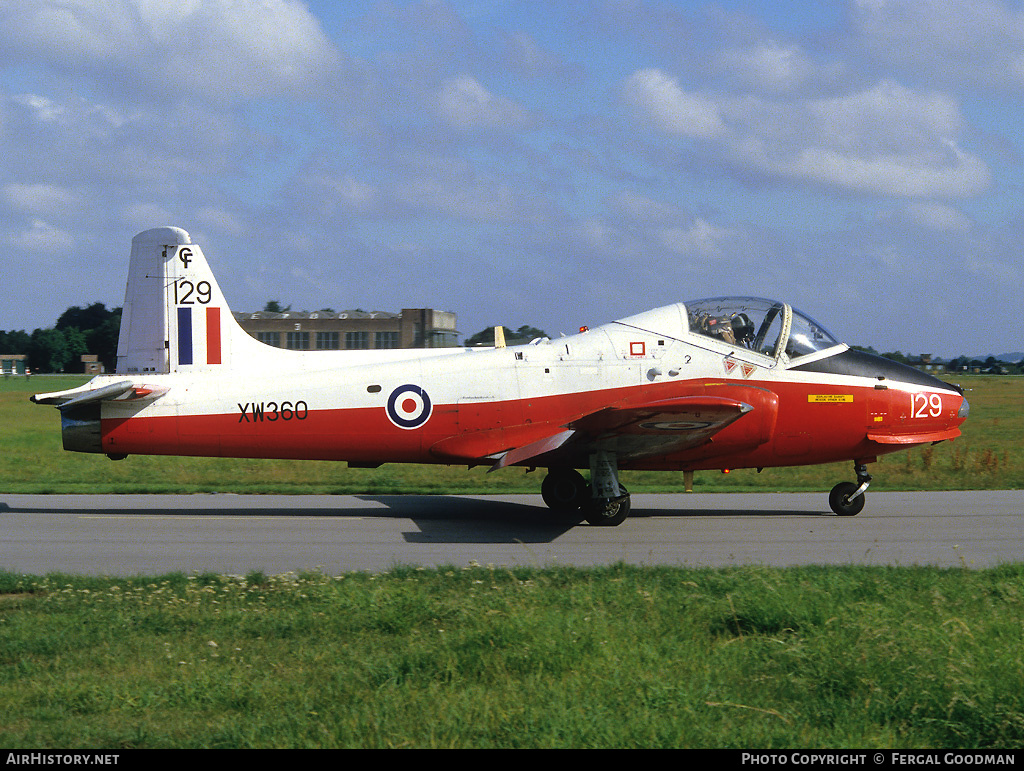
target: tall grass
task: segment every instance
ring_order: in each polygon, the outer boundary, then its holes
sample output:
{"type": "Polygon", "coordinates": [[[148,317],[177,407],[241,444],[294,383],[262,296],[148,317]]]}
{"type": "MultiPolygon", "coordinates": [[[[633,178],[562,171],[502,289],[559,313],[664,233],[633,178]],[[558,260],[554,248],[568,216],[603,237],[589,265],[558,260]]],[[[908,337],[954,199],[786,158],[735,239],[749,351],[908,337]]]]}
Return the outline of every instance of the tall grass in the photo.
{"type": "Polygon", "coordinates": [[[1017,747],[1024,737],[1024,566],[977,571],[918,568],[738,568],[707,570],[670,568],[506,569],[472,565],[432,570],[399,567],[385,574],[220,577],[208,575],[128,579],[0,576],[0,745],[37,748],[220,747],[799,747],[1017,747]]]}
{"type": "MultiPolygon", "coordinates": [[[[64,388],[83,382],[82,378],[44,378],[0,380],[0,483],[6,492],[41,493],[135,493],[212,492],[373,494],[378,493],[452,494],[538,492],[542,472],[531,474],[519,467],[488,474],[483,466],[476,468],[388,464],[377,469],[349,469],[342,463],[323,462],[135,456],[113,463],[102,456],[63,452],[57,411],[28,403],[29,393],[64,388]]],[[[1018,406],[1024,402],[1024,377],[965,376],[958,380],[967,388],[972,412],[958,440],[883,456],[871,468],[874,489],[1018,489],[1024,486],[1024,412],[1018,406]]],[[[727,475],[711,471],[696,474],[697,490],[712,491],[775,490],[828,490],[838,480],[853,478],[851,463],[807,467],[734,471],[727,475]]],[[[625,472],[622,480],[633,493],[681,490],[682,474],[677,472],[625,472]]]]}

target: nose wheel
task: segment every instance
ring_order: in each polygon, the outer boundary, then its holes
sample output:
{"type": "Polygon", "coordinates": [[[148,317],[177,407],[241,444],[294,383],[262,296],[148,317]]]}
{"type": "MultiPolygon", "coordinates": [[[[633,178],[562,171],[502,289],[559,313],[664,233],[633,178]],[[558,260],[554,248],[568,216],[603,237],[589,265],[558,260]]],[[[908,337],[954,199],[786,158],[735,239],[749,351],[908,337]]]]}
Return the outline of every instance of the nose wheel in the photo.
{"type": "Polygon", "coordinates": [[[866,464],[856,464],[857,482],[840,482],[831,491],[829,497],[830,507],[834,513],[840,516],[855,516],[863,510],[865,503],[865,493],[870,483],[872,478],[867,472],[866,464]]]}

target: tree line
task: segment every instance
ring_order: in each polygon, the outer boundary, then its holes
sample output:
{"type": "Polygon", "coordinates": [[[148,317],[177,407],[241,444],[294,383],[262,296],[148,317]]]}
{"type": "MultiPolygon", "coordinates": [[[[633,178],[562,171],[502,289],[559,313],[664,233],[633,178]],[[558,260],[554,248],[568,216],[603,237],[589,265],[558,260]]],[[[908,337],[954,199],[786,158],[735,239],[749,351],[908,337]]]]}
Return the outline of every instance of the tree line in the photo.
{"type": "Polygon", "coordinates": [[[107,309],[103,303],[95,303],[86,307],[75,306],[67,309],[52,328],[38,328],[29,333],[23,330],[0,331],[0,354],[26,355],[28,368],[34,373],[82,372],[81,355],[86,354],[96,354],[108,373],[115,371],[118,339],[122,308],[107,309]]]}
{"type": "MultiPolygon", "coordinates": [[[[27,366],[35,373],[82,372],[81,358],[82,354],[96,354],[108,373],[116,370],[116,355],[122,308],[109,308],[98,302],[85,307],[75,306],[67,309],[52,328],[36,329],[30,334],[23,330],[0,331],[0,354],[22,354],[27,356],[27,366]]],[[[935,360],[934,365],[950,372],[993,372],[1007,374],[1024,374],[1024,362],[1004,362],[990,356],[984,362],[961,356],[947,361],[935,360]]],[[[524,344],[535,338],[548,336],[542,329],[524,325],[515,330],[504,327],[506,343],[510,345],[524,344]]],[[[921,357],[899,352],[879,353],[872,347],[850,346],[904,363],[920,364],[921,357]]],[[[466,339],[463,345],[494,345],[494,327],[489,327],[466,339]]],[[[279,301],[269,301],[264,309],[278,311],[291,309],[282,307],[279,301]]]]}
{"type": "Polygon", "coordinates": [[[930,365],[933,369],[953,373],[994,374],[1024,374],[1024,361],[1005,361],[989,355],[984,360],[963,355],[947,360],[926,355],[905,354],[899,351],[880,353],[870,346],[866,347],[851,344],[851,348],[881,356],[888,359],[913,366],[930,365]]]}

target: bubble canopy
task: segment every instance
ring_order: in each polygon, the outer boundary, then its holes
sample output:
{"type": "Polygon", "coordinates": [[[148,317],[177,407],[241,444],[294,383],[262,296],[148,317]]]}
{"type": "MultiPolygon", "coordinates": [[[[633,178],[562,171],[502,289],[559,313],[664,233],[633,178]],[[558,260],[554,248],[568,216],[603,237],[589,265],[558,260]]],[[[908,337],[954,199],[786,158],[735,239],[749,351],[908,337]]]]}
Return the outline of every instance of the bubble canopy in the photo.
{"type": "Polygon", "coordinates": [[[778,360],[784,354],[789,359],[795,359],[832,348],[841,344],[823,326],[808,316],[781,302],[762,298],[742,297],[722,297],[687,301],[685,305],[690,332],[717,340],[726,344],[741,347],[778,360]]]}

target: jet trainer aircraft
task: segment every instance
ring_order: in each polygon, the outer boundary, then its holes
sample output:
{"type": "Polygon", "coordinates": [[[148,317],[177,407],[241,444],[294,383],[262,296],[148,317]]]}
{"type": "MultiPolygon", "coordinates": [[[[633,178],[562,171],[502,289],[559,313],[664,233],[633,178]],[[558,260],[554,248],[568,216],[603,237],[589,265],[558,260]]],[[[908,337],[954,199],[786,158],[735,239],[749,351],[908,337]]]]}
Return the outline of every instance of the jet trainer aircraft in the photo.
{"type": "Polygon", "coordinates": [[[180,228],[149,229],[133,238],[115,375],[100,375],[78,389],[34,395],[32,401],[60,408],[64,449],[121,458],[134,454],[339,460],[359,468],[394,463],[544,467],[549,470],[541,486],[543,500],[556,511],[577,513],[594,525],[618,525],[628,516],[631,498],[619,481],[620,469],[680,470],[689,489],[694,470],[776,467],[852,460],[857,480],[840,482],[830,493],[830,506],[838,515],[856,515],[871,479],[866,466],[882,454],[957,437],[970,408],[960,389],[910,367],[842,345],[818,323],[783,302],[743,297],[704,299],[665,306],[562,338],[506,347],[499,333],[495,347],[301,352],[266,346],[245,333],[234,319],[200,247],[180,228]]]}

